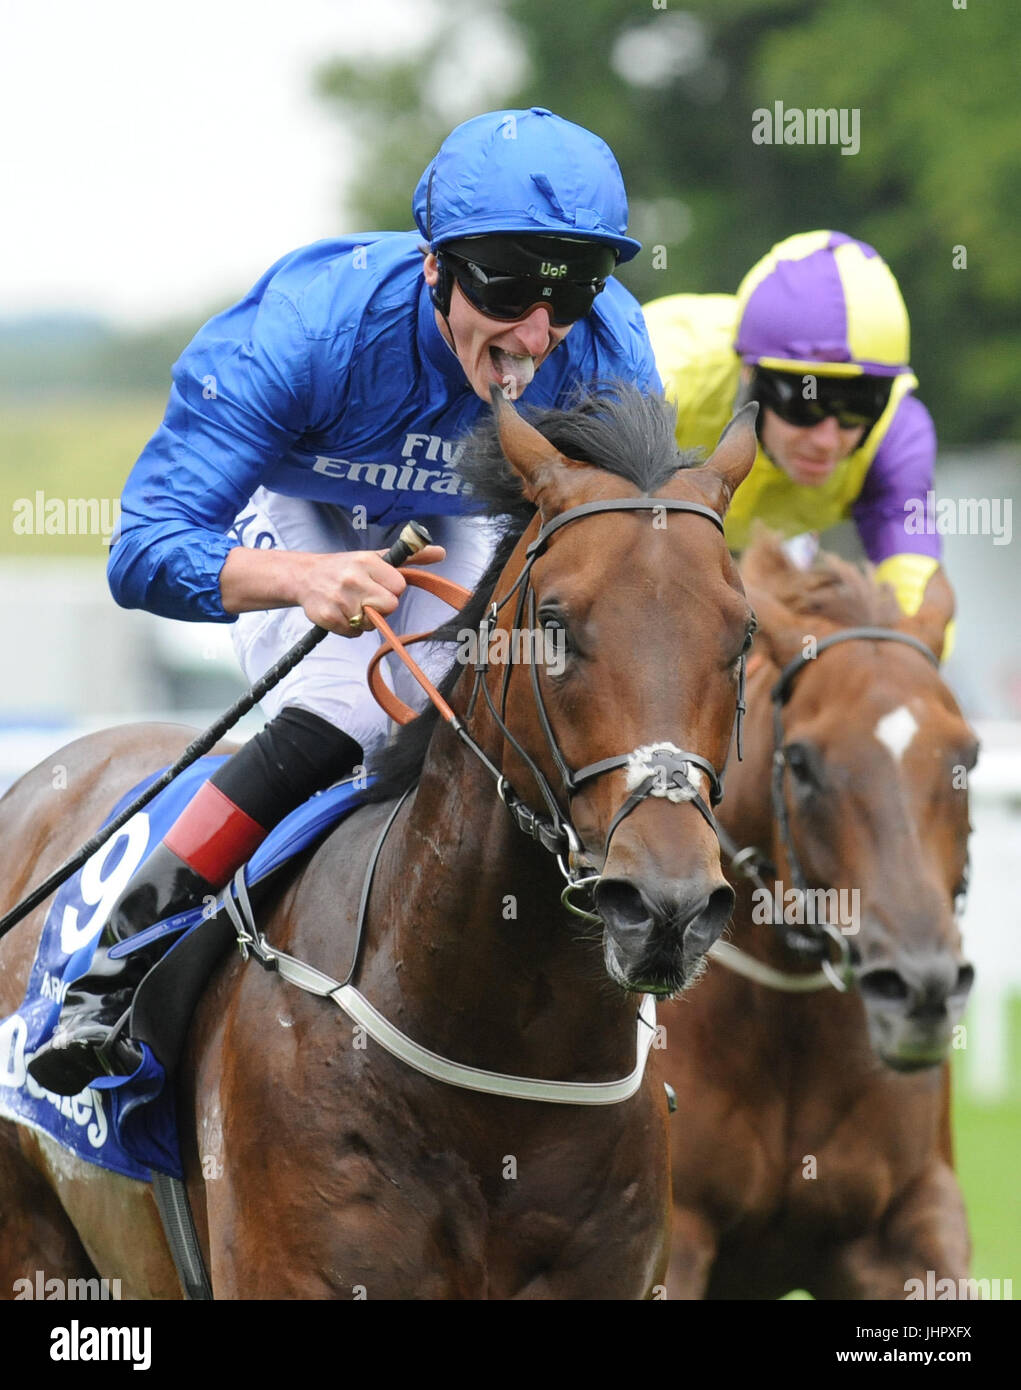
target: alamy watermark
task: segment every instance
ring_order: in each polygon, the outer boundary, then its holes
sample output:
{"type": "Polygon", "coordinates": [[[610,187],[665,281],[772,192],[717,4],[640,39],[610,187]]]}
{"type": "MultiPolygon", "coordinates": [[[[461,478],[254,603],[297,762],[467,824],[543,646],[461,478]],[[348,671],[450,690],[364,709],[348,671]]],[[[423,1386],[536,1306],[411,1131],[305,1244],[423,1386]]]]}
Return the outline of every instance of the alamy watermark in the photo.
{"type": "Polygon", "coordinates": [[[754,144],[785,145],[841,145],[841,156],[856,155],[860,149],[860,108],[785,108],[784,102],[777,100],[771,108],[756,108],[752,114],[752,139],[754,144]]]}
{"type": "Polygon", "coordinates": [[[18,498],[12,504],[12,529],[15,535],[85,535],[98,537],[103,545],[111,545],[120,522],[121,507],[120,498],[71,498],[49,497],[41,490],[36,490],[33,497],[18,498]]]}
{"type": "Polygon", "coordinates": [[[761,924],[773,923],[794,926],[829,925],[837,927],[845,936],[859,933],[861,919],[860,890],[856,888],[805,889],[789,888],[785,890],[783,883],[777,879],[771,892],[768,888],[756,888],[752,895],[752,921],[761,924]]]}
{"type": "Polygon", "coordinates": [[[14,1281],[13,1288],[14,1301],[24,1300],[51,1301],[88,1301],[121,1300],[121,1279],[93,1278],[75,1278],[47,1277],[44,1271],[36,1269],[31,1277],[23,1277],[14,1281]]]}
{"type": "Polygon", "coordinates": [[[126,1326],[120,1327],[82,1325],[76,1318],[67,1326],[54,1327],[51,1333],[50,1359],[56,1361],[124,1361],[133,1363],[133,1370],[149,1371],[152,1363],[151,1327],[126,1326]]]}
{"type": "Polygon", "coordinates": [[[552,676],[562,675],[566,665],[566,642],[563,627],[543,627],[536,629],[498,629],[490,633],[483,624],[482,630],[466,629],[459,630],[456,660],[463,665],[539,665],[547,667],[552,676]]]}
{"type": "Polygon", "coordinates": [[[910,1278],[904,1282],[905,1300],[1013,1300],[1012,1278],[977,1279],[968,1277],[952,1278],[948,1277],[938,1278],[934,1270],[926,1270],[924,1280],[920,1277],[910,1278]]]}
{"type": "Polygon", "coordinates": [[[928,490],[923,498],[908,499],[904,505],[905,516],[904,529],[907,535],[972,535],[991,536],[996,546],[1009,544],[1012,539],[1012,498],[941,497],[937,499],[933,490],[928,490]]]}

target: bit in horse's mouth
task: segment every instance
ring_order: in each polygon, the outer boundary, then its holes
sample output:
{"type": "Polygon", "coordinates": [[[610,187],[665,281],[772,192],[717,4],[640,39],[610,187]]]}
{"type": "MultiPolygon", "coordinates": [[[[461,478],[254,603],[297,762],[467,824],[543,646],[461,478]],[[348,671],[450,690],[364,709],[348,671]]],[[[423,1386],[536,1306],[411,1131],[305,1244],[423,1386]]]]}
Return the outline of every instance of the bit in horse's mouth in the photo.
{"type": "Polygon", "coordinates": [[[707,960],[703,954],[693,959],[659,963],[646,963],[645,968],[628,974],[611,968],[610,973],[620,986],[630,993],[647,994],[663,1000],[674,997],[690,989],[701,977],[707,967],[707,960]]]}
{"type": "Polygon", "coordinates": [[[629,992],[651,995],[658,999],[664,1000],[669,999],[682,992],[687,988],[687,983],[680,979],[674,982],[660,982],[656,983],[642,980],[631,982],[627,987],[629,992]]]}
{"type": "Polygon", "coordinates": [[[902,1056],[895,1054],[881,1054],[881,1058],[884,1064],[892,1070],[902,1073],[912,1073],[930,1069],[943,1063],[946,1059],[946,1052],[940,1052],[929,1056],[902,1056]]]}

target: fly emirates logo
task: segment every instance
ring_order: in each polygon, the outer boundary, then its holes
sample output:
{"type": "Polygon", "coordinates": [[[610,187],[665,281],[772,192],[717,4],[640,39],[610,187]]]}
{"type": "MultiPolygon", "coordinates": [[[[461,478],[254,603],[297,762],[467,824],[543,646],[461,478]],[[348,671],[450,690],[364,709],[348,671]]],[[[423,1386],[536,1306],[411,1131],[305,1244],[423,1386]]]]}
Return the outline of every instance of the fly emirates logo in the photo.
{"type": "Polygon", "coordinates": [[[314,471],[323,475],[388,491],[408,491],[466,495],[471,491],[466,482],[452,469],[463,446],[434,435],[418,433],[408,433],[401,450],[401,463],[357,462],[339,458],[317,456],[313,465],[314,471]]]}

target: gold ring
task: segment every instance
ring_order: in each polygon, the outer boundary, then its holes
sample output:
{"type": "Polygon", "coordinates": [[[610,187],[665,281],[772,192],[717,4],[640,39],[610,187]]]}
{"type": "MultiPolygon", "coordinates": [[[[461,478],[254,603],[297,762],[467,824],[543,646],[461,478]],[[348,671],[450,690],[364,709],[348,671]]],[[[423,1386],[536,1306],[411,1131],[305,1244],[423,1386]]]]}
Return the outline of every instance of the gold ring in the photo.
{"type": "Polygon", "coordinates": [[[350,617],[348,620],[349,627],[355,630],[359,630],[362,628],[364,621],[364,615],[360,610],[358,613],[350,617]]]}

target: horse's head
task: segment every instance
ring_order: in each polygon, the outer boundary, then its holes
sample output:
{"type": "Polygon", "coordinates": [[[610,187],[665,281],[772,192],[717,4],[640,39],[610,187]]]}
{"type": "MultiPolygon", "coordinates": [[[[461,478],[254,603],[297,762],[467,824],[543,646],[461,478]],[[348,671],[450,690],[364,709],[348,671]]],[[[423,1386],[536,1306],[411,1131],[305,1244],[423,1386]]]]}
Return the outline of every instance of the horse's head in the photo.
{"type": "Polygon", "coordinates": [[[963,958],[955,907],[966,883],[969,828],[967,777],[977,758],[978,743],[937,669],[944,631],[954,611],[953,593],[941,569],[933,574],[916,615],[901,615],[891,593],[833,556],[808,575],[793,569],[776,544],[764,540],[751,548],[742,569],[760,625],[761,648],[781,670],[794,662],[789,679],[777,688],[775,667],[756,678],[773,686],[773,726],[760,735],[774,745],[772,854],[782,883],[788,891],[800,875],[810,890],[838,890],[831,898],[847,919],[837,922],[850,946],[854,976],[865,1007],[872,1045],[889,1067],[910,1071],[942,1062],[973,982],[973,969],[963,958]],[[920,644],[849,635],[860,626],[887,630],[920,644]]]}
{"type": "Polygon", "coordinates": [[[501,770],[528,801],[541,808],[551,792],[578,838],[573,859],[595,873],[594,904],[602,926],[605,966],[614,981],[628,990],[668,995],[690,983],[731,915],[734,894],[721,873],[718,844],[708,811],[731,741],[742,660],[750,641],[752,614],[722,534],[722,516],[755,457],[754,411],[742,412],[703,467],[683,467],[674,442],[672,414],[662,400],[625,389],[615,396],[589,400],[576,412],[545,414],[535,429],[504,401],[497,402],[500,445],[535,513],[495,588],[497,630],[535,629],[555,659],[490,669],[487,679],[492,702],[506,721],[501,770]]]}

